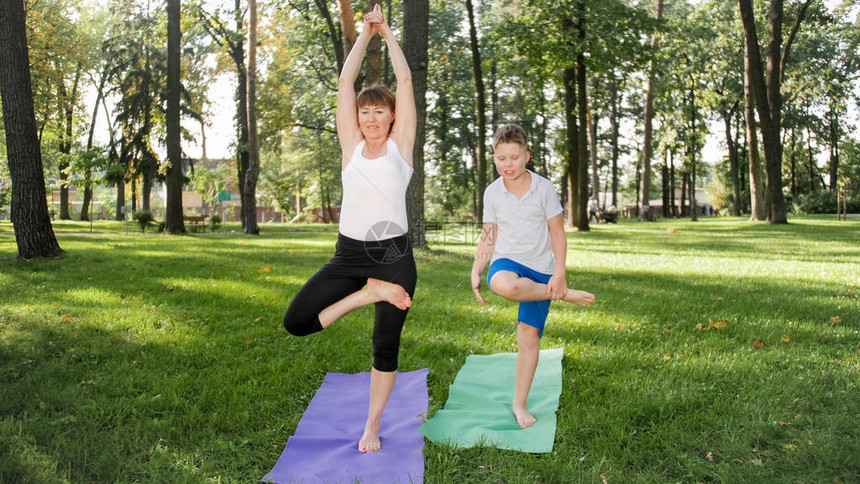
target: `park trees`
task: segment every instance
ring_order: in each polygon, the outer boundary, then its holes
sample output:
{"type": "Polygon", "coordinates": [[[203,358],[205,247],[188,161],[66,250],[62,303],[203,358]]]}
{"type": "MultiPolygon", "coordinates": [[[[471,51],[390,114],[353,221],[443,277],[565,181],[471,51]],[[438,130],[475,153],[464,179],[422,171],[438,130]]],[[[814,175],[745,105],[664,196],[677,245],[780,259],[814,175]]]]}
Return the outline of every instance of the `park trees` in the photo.
{"type": "Polygon", "coordinates": [[[0,62],[4,67],[0,73],[0,86],[9,170],[12,181],[12,215],[19,257],[27,259],[37,257],[51,257],[63,254],[53,231],[46,203],[44,174],[34,112],[30,74],[30,65],[26,33],[26,20],[23,2],[5,1],[0,4],[0,62]]]}

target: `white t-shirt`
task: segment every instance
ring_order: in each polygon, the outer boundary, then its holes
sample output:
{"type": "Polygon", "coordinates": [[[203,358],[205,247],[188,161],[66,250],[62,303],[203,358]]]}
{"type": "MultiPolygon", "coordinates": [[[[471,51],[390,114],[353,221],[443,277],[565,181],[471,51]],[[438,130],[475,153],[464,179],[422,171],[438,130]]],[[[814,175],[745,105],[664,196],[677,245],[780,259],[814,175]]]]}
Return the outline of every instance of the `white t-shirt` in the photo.
{"type": "Polygon", "coordinates": [[[395,142],[388,138],[387,145],[387,153],[379,158],[371,159],[366,158],[361,154],[366,142],[362,139],[355,149],[346,168],[342,172],[343,196],[339,226],[339,233],[353,239],[367,241],[385,240],[405,234],[408,229],[405,195],[413,170],[402,157],[395,142]]]}
{"type": "Polygon", "coordinates": [[[498,225],[497,236],[492,259],[508,258],[539,272],[553,274],[555,266],[547,220],[561,213],[563,209],[552,184],[549,180],[527,170],[531,177],[531,185],[528,191],[519,199],[505,187],[504,180],[501,176],[488,186],[484,194],[484,205],[483,222],[498,225]]]}

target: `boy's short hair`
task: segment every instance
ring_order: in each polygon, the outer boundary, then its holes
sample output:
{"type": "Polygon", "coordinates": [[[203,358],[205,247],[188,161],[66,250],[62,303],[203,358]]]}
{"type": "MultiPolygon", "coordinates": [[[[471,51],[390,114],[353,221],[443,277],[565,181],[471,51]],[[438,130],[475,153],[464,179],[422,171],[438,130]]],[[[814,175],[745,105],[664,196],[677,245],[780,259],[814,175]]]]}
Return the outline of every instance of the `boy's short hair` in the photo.
{"type": "Polygon", "coordinates": [[[494,149],[501,143],[516,143],[522,146],[524,149],[527,148],[527,133],[520,125],[511,124],[500,126],[493,136],[492,141],[494,149]]]}
{"type": "Polygon", "coordinates": [[[392,112],[395,110],[395,104],[396,98],[390,89],[383,85],[379,84],[375,84],[365,88],[359,92],[356,99],[356,103],[358,108],[370,105],[379,106],[388,106],[392,112]]]}

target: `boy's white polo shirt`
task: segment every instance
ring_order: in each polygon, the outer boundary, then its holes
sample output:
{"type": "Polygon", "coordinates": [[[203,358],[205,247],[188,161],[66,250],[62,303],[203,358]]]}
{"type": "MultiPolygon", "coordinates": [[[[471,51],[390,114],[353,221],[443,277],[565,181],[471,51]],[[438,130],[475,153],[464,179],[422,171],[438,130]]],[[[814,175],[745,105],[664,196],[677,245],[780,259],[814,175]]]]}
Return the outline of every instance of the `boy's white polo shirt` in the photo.
{"type": "Polygon", "coordinates": [[[498,225],[497,237],[492,259],[508,258],[537,271],[549,274],[554,273],[554,262],[547,220],[561,213],[563,209],[551,182],[533,172],[526,170],[531,175],[531,184],[529,190],[519,199],[505,187],[504,180],[501,176],[488,186],[484,194],[484,205],[483,222],[498,225]]]}

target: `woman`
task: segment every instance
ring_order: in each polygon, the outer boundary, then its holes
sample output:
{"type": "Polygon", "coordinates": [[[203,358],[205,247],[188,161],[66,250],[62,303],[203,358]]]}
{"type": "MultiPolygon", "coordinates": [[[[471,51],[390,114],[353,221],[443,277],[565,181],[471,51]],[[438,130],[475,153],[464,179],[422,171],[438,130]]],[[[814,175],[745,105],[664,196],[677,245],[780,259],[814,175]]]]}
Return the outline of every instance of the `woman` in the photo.
{"type": "Polygon", "coordinates": [[[410,71],[404,56],[378,5],[365,16],[364,27],[346,61],[339,80],[337,104],[337,130],[342,150],[343,201],[335,257],[309,279],[291,302],[284,319],[284,326],[293,335],[302,336],[320,331],[351,311],[369,304],[375,304],[375,322],[373,334],[374,365],[371,370],[370,405],[364,432],[358,444],[359,452],[373,452],[381,449],[380,430],[381,416],[396,380],[400,336],[415,287],[417,276],[407,228],[405,193],[412,171],[412,151],[416,134],[416,115],[410,71]],[[397,81],[397,93],[393,93],[383,86],[372,86],[355,95],[354,87],[369,40],[379,33],[386,41],[397,81]]]}

